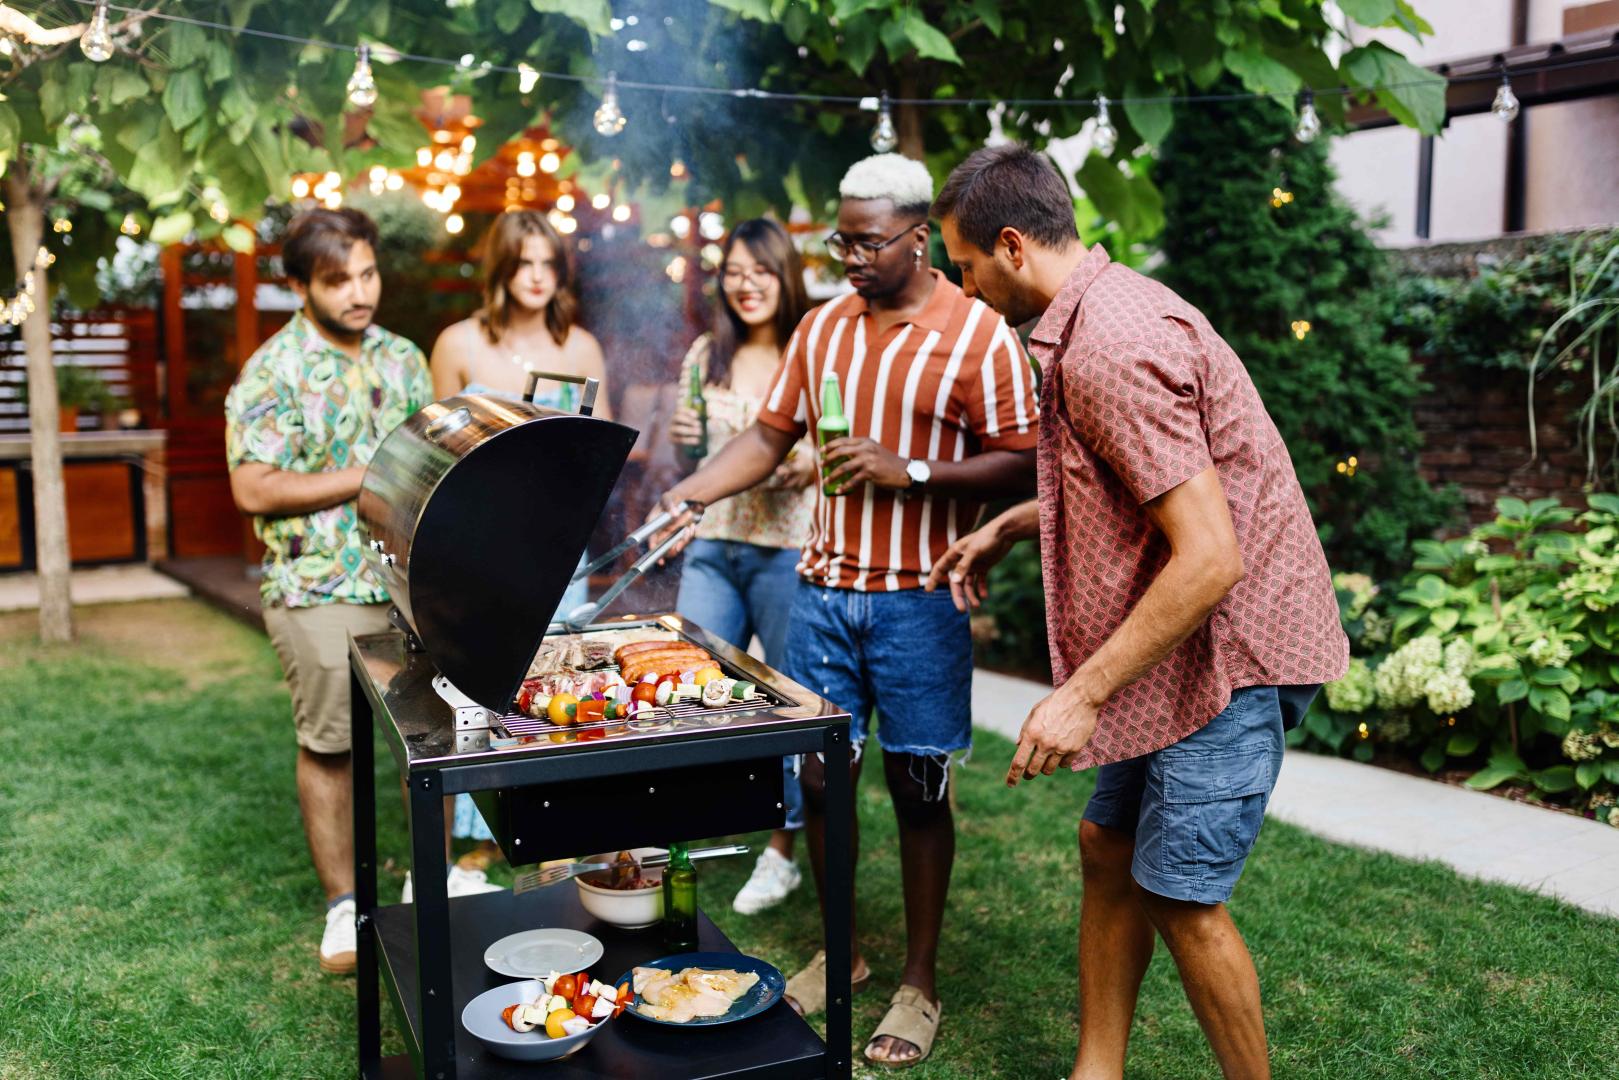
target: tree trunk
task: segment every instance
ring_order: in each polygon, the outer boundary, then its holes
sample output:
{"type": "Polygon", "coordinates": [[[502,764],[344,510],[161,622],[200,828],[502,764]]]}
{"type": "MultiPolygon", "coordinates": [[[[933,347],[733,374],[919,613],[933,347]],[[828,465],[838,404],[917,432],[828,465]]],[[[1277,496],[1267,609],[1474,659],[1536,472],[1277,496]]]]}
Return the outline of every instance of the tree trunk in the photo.
{"type": "MultiPolygon", "coordinates": [[[[62,458],[58,426],[58,398],[51,339],[48,270],[35,269],[36,309],[21,326],[26,351],[36,538],[35,545],[40,595],[40,640],[49,643],[69,642],[73,637],[66,508],[62,458]]],[[[4,178],[6,214],[19,287],[24,274],[32,268],[44,235],[44,200],[31,181],[25,161],[13,161],[4,178]]]]}
{"type": "MultiPolygon", "coordinates": [[[[920,161],[925,161],[924,122],[924,110],[921,105],[903,104],[895,107],[894,118],[898,140],[898,152],[903,156],[920,161]]],[[[920,97],[920,83],[914,71],[903,68],[899,74],[897,86],[899,98],[913,100],[920,97]]]]}

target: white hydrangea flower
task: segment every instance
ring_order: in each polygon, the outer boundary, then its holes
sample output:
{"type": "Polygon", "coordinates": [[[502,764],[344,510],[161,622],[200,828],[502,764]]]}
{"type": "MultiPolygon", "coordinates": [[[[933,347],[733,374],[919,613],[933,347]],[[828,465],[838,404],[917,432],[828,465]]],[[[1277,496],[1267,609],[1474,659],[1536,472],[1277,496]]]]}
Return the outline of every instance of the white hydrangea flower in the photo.
{"type": "Polygon", "coordinates": [[[1329,706],[1334,712],[1349,713],[1360,713],[1370,707],[1376,700],[1375,680],[1371,669],[1364,659],[1355,658],[1350,661],[1349,668],[1341,679],[1326,684],[1324,691],[1329,706]]]}
{"type": "Polygon", "coordinates": [[[1376,671],[1374,683],[1378,704],[1385,708],[1405,708],[1417,703],[1426,695],[1428,682],[1440,672],[1443,659],[1443,648],[1438,638],[1426,636],[1409,641],[1384,660],[1376,671]]]}
{"type": "Polygon", "coordinates": [[[1446,674],[1464,677],[1471,674],[1475,651],[1470,641],[1464,638],[1458,638],[1453,640],[1444,647],[1442,666],[1446,674]]]}
{"type": "Polygon", "coordinates": [[[1592,734],[1576,729],[1570,731],[1565,737],[1562,744],[1562,751],[1565,757],[1575,762],[1593,760],[1601,756],[1602,748],[1598,739],[1592,734]]]}
{"type": "Polygon", "coordinates": [[[1473,703],[1475,696],[1474,690],[1464,675],[1444,669],[1430,678],[1426,688],[1426,700],[1429,708],[1436,714],[1453,714],[1467,708],[1473,703]]]}
{"type": "Polygon", "coordinates": [[[1572,657],[1572,648],[1570,642],[1560,637],[1553,639],[1541,637],[1530,644],[1526,650],[1528,658],[1538,666],[1560,668],[1565,666],[1572,657]]]}
{"type": "Polygon", "coordinates": [[[1394,620],[1373,610],[1367,610],[1363,616],[1360,640],[1363,645],[1373,647],[1386,643],[1389,639],[1394,620]]]}
{"type": "Polygon", "coordinates": [[[1619,749],[1619,728],[1607,723],[1601,723],[1599,727],[1598,737],[1603,744],[1609,748],[1619,749]]]}

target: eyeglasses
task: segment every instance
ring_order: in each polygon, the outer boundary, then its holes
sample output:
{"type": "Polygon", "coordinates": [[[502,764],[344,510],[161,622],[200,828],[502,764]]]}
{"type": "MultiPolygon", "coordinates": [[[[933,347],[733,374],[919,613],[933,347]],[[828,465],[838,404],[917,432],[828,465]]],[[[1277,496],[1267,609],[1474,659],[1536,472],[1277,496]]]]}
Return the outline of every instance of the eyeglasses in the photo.
{"type": "Polygon", "coordinates": [[[832,233],[826,240],[826,248],[833,258],[845,262],[851,254],[859,253],[862,261],[868,263],[875,259],[880,251],[902,239],[921,222],[908,226],[900,232],[885,240],[878,242],[863,240],[850,240],[838,232],[832,233]]]}
{"type": "Polygon", "coordinates": [[[725,288],[734,289],[748,283],[761,288],[778,279],[772,270],[762,266],[755,266],[746,270],[727,266],[722,273],[722,283],[725,288]]]}

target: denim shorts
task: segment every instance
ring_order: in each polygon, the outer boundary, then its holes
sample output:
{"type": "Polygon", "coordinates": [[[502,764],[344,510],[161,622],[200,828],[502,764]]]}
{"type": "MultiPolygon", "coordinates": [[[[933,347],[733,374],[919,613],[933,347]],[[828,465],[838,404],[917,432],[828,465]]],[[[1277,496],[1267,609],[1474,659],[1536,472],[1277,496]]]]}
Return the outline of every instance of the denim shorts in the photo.
{"type": "MultiPolygon", "coordinates": [[[[790,608],[799,583],[796,567],[801,554],[795,549],[772,548],[739,541],[698,539],[690,544],[683,562],[676,610],[709,632],[745,651],[757,633],[768,665],[785,671],[790,608]]],[[[805,824],[798,755],[783,758],[785,829],[796,830],[805,824]]]]}
{"type": "Polygon", "coordinates": [[[1204,726],[1178,742],[1150,754],[1100,767],[1094,792],[1084,812],[1084,820],[1135,836],[1132,877],[1145,890],[1173,899],[1213,904],[1228,900],[1257,838],[1282,761],[1285,731],[1300,724],[1319,687],[1307,686],[1254,686],[1234,689],[1228,706],[1204,726]]]}
{"type": "Polygon", "coordinates": [[[877,739],[883,751],[946,759],[971,747],[971,684],[973,663],[969,616],[957,610],[948,590],[928,592],[920,588],[874,593],[800,583],[793,602],[786,674],[852,715],[851,738],[857,748],[863,745],[872,712],[878,716],[877,739]]]}

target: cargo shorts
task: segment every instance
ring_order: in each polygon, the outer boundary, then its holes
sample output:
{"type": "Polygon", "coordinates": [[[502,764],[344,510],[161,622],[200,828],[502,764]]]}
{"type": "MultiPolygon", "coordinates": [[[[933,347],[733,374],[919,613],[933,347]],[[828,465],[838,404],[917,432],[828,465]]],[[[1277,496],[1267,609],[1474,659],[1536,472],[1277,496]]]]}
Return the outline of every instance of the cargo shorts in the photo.
{"type": "Polygon", "coordinates": [[[1100,767],[1095,790],[1083,813],[1084,820],[1134,836],[1132,878],[1147,891],[1169,898],[1213,905],[1228,900],[1257,838],[1282,761],[1285,732],[1301,723],[1320,686],[1251,686],[1234,690],[1227,708],[1194,733],[1159,751],[1100,767]]]}
{"type": "Polygon", "coordinates": [[[335,602],[309,607],[290,608],[268,604],[263,611],[267,631],[281,663],[291,691],[297,745],[314,753],[337,754],[349,752],[351,739],[349,636],[380,633],[393,629],[387,618],[388,605],[335,602]]]}

